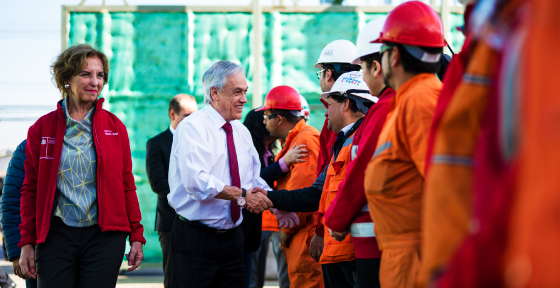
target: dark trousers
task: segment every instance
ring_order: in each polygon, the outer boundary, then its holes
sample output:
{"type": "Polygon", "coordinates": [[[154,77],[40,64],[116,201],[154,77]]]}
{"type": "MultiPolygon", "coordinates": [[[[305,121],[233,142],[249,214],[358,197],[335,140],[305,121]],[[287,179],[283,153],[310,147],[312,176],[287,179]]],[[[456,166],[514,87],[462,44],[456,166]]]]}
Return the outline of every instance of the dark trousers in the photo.
{"type": "Polygon", "coordinates": [[[250,286],[251,277],[252,263],[252,251],[250,251],[244,253],[245,273],[245,288],[249,288],[250,286]]]}
{"type": "Polygon", "coordinates": [[[375,288],[380,287],[379,276],[380,262],[381,258],[373,258],[371,259],[355,259],[356,272],[357,280],[359,287],[368,287],[375,288]]]}
{"type": "Polygon", "coordinates": [[[170,238],[171,232],[169,231],[158,231],[160,245],[162,250],[163,258],[164,285],[165,288],[170,288],[171,286],[170,268],[171,263],[171,259],[170,255],[171,251],[170,246],[170,238]]]}
{"type": "Polygon", "coordinates": [[[59,288],[76,287],[115,288],[119,270],[124,256],[127,233],[123,232],[102,232],[98,225],[87,227],[68,227],[59,217],[53,216],[51,220],[51,225],[45,242],[36,246],[36,262],[38,274],[38,288],[45,288],[55,287],[59,288]]]}
{"type": "Polygon", "coordinates": [[[171,233],[172,253],[172,288],[223,287],[245,288],[244,238],[241,229],[236,228],[226,233],[216,233],[215,229],[210,228],[198,222],[186,222],[176,217],[171,233]]]}
{"type": "Polygon", "coordinates": [[[357,284],[355,287],[355,280],[354,276],[355,272],[355,261],[346,261],[337,263],[323,264],[321,265],[323,273],[325,288],[357,288],[357,284]]]}

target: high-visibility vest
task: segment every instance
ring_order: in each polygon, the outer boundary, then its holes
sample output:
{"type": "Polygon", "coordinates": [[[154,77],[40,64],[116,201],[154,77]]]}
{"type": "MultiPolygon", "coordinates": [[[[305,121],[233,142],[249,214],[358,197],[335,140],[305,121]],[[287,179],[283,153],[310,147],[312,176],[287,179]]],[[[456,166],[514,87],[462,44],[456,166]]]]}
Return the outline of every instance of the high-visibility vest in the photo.
{"type": "MultiPolygon", "coordinates": [[[[346,175],[346,168],[351,160],[351,156],[352,142],[355,132],[346,139],[335,161],[333,154],[331,157],[327,171],[319,208],[319,212],[324,214],[333,201],[337,193],[339,184],[343,181],[346,175]]],[[[327,226],[325,226],[324,241],[324,248],[319,262],[322,264],[336,263],[346,261],[351,261],[355,259],[355,252],[354,247],[351,241],[351,236],[347,235],[344,240],[340,242],[331,237],[327,226]]],[[[324,225],[324,218],[321,220],[324,225]]]]}

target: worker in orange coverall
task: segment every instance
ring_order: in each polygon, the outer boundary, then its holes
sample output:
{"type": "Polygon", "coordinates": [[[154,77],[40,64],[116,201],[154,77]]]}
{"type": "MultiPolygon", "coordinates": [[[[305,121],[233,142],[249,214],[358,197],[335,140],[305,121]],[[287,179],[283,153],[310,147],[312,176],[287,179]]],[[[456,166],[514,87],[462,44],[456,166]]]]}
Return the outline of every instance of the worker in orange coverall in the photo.
{"type": "MultiPolygon", "coordinates": [[[[306,123],[302,114],[302,106],[299,95],[296,90],[288,86],[279,86],[270,90],[266,97],[264,106],[258,110],[264,110],[264,122],[272,137],[280,138],[284,149],[276,156],[277,161],[284,156],[290,147],[297,145],[307,145],[308,156],[305,162],[300,162],[293,164],[288,173],[276,181],[275,189],[283,189],[292,190],[304,188],[312,185],[315,181],[317,160],[319,149],[319,131],[306,123]]],[[[288,273],[291,287],[315,287],[320,288],[324,287],[321,266],[310,255],[308,251],[310,242],[315,233],[315,228],[317,224],[317,216],[315,212],[296,212],[299,224],[291,228],[281,228],[279,232],[280,243],[284,252],[288,268],[288,273]]],[[[280,216],[286,212],[271,208],[273,214],[280,216]]]]}
{"type": "Polygon", "coordinates": [[[558,47],[560,40],[558,36],[558,15],[560,15],[560,2],[556,0],[532,0],[528,9],[524,9],[529,12],[530,24],[524,40],[523,58],[516,72],[522,74],[519,105],[523,125],[516,126],[523,129],[519,136],[520,142],[520,167],[517,180],[517,188],[514,194],[509,226],[510,233],[506,247],[505,273],[506,287],[560,287],[560,273],[558,273],[558,259],[560,259],[559,233],[560,181],[560,132],[559,128],[560,118],[560,87],[557,83],[559,76],[558,70],[548,68],[560,66],[560,53],[550,53],[550,47],[558,47]]]}
{"type": "Polygon", "coordinates": [[[382,255],[380,267],[380,287],[413,287],[421,266],[421,221],[426,149],[432,118],[442,85],[436,76],[443,48],[446,44],[443,34],[443,28],[439,15],[429,6],[418,0],[402,3],[389,13],[380,36],[374,43],[384,43],[381,49],[382,59],[382,68],[385,80],[397,93],[395,97],[389,104],[388,116],[379,138],[376,150],[367,168],[364,185],[368,200],[370,214],[375,225],[375,233],[382,255]]]}

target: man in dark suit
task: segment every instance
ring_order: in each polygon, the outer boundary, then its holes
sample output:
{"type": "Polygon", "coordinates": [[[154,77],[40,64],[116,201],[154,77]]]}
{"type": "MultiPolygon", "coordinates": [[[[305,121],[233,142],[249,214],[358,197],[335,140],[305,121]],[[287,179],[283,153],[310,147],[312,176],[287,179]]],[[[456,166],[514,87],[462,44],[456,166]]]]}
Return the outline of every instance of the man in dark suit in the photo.
{"type": "Polygon", "coordinates": [[[178,124],[186,117],[198,110],[196,101],[194,97],[186,94],[179,94],[172,98],[169,105],[168,114],[171,122],[168,129],[154,137],[148,140],[146,147],[146,168],[149,181],[152,189],[158,196],[155,229],[158,233],[163,255],[164,285],[166,288],[170,287],[170,278],[169,274],[171,270],[170,265],[171,261],[170,256],[171,251],[170,244],[170,233],[176,212],[168,203],[167,196],[170,191],[168,181],[168,175],[170,155],[173,138],[173,134],[178,124]]]}

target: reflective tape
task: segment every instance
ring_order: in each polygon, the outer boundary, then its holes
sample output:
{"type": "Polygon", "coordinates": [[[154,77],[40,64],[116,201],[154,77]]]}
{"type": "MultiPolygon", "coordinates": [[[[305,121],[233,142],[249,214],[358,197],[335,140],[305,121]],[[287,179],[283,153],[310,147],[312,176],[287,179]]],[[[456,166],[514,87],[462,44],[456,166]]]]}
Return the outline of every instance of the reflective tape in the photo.
{"type": "Polygon", "coordinates": [[[410,54],[415,58],[423,62],[428,63],[438,63],[441,57],[442,53],[429,53],[420,48],[416,46],[410,45],[403,45],[406,51],[410,54]]]}
{"type": "Polygon", "coordinates": [[[392,147],[392,145],[390,141],[389,141],[380,145],[375,151],[373,157],[375,157],[384,151],[392,147]]]}
{"type": "Polygon", "coordinates": [[[490,79],[487,77],[480,76],[469,74],[464,74],[463,79],[464,82],[473,84],[477,84],[485,86],[488,86],[490,83],[490,79]]]}
{"type": "Polygon", "coordinates": [[[354,160],[357,156],[358,149],[358,145],[353,145],[351,149],[351,160],[354,160]]]}
{"type": "Polygon", "coordinates": [[[370,222],[368,223],[357,223],[351,224],[350,229],[350,233],[352,237],[375,237],[374,230],[374,223],[370,222]]]}
{"type": "Polygon", "coordinates": [[[473,166],[474,162],[473,158],[460,156],[450,155],[443,155],[439,154],[441,155],[434,155],[432,159],[432,163],[435,164],[450,164],[464,166],[469,166],[467,167],[473,166]]]}

